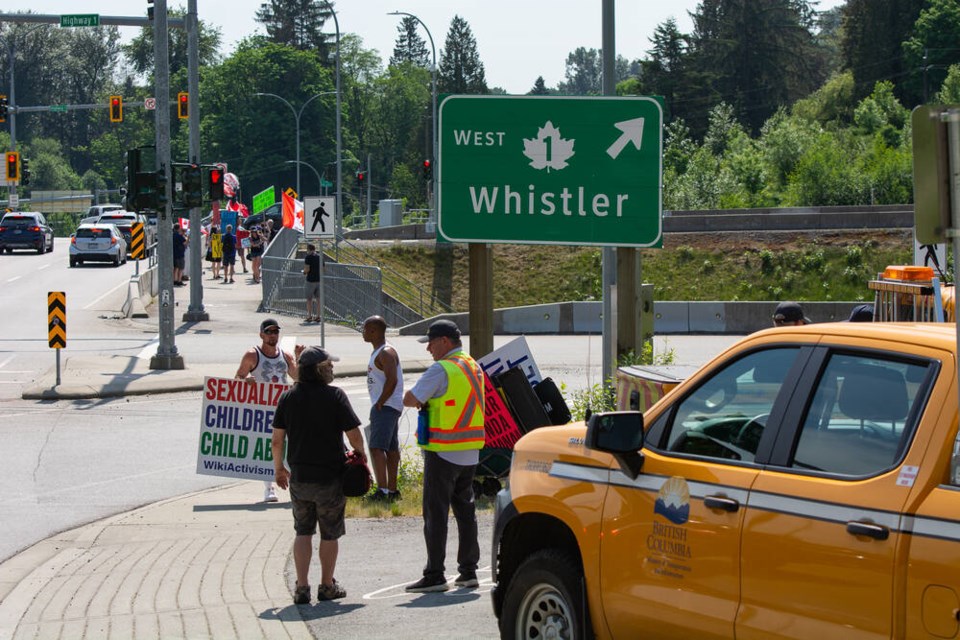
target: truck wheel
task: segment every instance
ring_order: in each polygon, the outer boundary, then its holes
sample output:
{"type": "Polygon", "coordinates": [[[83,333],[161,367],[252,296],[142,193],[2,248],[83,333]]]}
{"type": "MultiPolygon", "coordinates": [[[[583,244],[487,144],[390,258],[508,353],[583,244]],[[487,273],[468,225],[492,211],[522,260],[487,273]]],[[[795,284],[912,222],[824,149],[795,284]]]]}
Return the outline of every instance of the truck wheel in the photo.
{"type": "Polygon", "coordinates": [[[580,595],[578,572],[574,561],[566,554],[557,550],[542,550],[531,555],[519,566],[506,591],[500,625],[500,636],[521,639],[544,638],[554,638],[566,640],[590,640],[593,636],[588,614],[584,609],[584,602],[580,595]]]}

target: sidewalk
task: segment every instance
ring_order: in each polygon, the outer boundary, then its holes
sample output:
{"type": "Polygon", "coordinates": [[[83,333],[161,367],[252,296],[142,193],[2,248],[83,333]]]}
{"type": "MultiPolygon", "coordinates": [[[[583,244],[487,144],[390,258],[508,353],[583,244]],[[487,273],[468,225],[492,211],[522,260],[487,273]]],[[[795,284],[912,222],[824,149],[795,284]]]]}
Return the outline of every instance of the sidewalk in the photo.
{"type": "MultiPolygon", "coordinates": [[[[180,370],[150,370],[150,357],[117,355],[110,356],[72,355],[69,348],[62,353],[60,384],[56,385],[56,368],[52,367],[22,393],[23,399],[47,400],[101,398],[201,390],[205,376],[233,377],[244,351],[259,342],[258,324],[267,317],[276,317],[283,328],[282,336],[297,336],[300,344],[319,344],[319,325],[303,323],[303,318],[256,312],[260,301],[260,287],[248,284],[249,275],[239,273],[236,284],[228,285],[212,280],[204,273],[203,288],[203,306],[211,320],[202,322],[183,322],[182,317],[189,304],[189,286],[174,290],[178,305],[174,317],[176,326],[175,343],[184,358],[185,368],[180,370]],[[218,346],[211,348],[214,335],[218,346]]],[[[334,324],[325,324],[325,347],[341,359],[336,365],[336,376],[365,376],[371,348],[362,339],[358,331],[334,324]]],[[[392,344],[405,344],[407,353],[422,354],[422,358],[404,358],[404,371],[421,372],[433,362],[414,336],[387,335],[392,344]]],[[[132,329],[157,331],[157,305],[147,307],[150,318],[124,321],[132,329]]],[[[281,342],[281,346],[292,352],[292,346],[281,342]]]]}
{"type": "Polygon", "coordinates": [[[0,565],[0,638],[226,638],[311,639],[311,635],[297,607],[293,605],[285,571],[292,536],[288,503],[250,504],[250,483],[243,482],[164,501],[68,531],[43,541],[0,565]]]}

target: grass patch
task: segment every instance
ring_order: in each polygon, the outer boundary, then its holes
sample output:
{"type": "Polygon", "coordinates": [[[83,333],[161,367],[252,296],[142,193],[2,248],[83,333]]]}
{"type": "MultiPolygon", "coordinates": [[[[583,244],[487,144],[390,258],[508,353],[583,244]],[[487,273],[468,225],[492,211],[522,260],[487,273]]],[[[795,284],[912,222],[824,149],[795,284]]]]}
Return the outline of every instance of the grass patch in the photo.
{"type": "MultiPolygon", "coordinates": [[[[423,472],[422,455],[418,446],[406,446],[401,449],[401,460],[398,475],[398,489],[401,493],[401,499],[393,502],[372,501],[373,490],[368,496],[347,499],[346,517],[375,518],[384,518],[404,516],[422,516],[422,500],[423,472]]],[[[477,511],[493,510],[493,498],[477,495],[476,500],[477,511]]]]}

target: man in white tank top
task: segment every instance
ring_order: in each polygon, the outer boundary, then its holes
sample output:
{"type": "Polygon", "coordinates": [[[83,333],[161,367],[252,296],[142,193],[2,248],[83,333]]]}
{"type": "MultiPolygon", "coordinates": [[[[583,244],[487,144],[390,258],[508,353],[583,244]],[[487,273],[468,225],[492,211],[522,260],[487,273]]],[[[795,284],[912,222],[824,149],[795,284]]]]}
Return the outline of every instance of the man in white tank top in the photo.
{"type": "Polygon", "coordinates": [[[403,374],[397,350],[385,341],[386,322],[381,316],[371,316],[363,322],[363,339],[372,345],[373,349],[368,365],[367,382],[371,404],[369,445],[373,470],[378,488],[372,498],[376,500],[391,501],[400,499],[400,492],[396,486],[400,459],[398,436],[399,419],[403,408],[403,374]]]}
{"type": "MultiPolygon", "coordinates": [[[[251,382],[276,383],[288,384],[297,379],[297,359],[278,347],[280,327],[276,319],[268,318],[261,323],[260,329],[261,345],[253,347],[245,352],[235,377],[251,382]]],[[[269,480],[264,480],[264,502],[278,502],[275,484],[269,480]]],[[[305,345],[297,345],[295,349],[296,357],[303,351],[305,345]]]]}

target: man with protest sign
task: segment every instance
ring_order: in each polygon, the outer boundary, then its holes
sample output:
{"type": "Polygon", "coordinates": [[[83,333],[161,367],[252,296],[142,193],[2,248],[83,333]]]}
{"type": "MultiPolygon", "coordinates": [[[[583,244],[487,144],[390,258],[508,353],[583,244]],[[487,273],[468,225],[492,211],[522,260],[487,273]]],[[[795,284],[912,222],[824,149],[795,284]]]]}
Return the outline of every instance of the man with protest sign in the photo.
{"type": "Polygon", "coordinates": [[[337,358],[318,346],[305,348],[298,356],[299,376],[297,382],[280,396],[273,422],[272,449],[276,481],[282,489],[290,488],[296,536],[293,549],[296,574],[294,604],[310,604],[309,566],[312,553],[312,538],[319,526],[321,538],[318,549],[321,568],[321,581],[317,595],[318,600],[334,600],[346,597],[346,591],[334,578],[340,538],[345,534],[345,498],[341,479],[346,459],[343,438],[344,433],[354,452],[365,460],[363,438],[359,429],[360,422],[343,390],[330,384],[334,380],[333,363],[337,358]],[[285,441],[290,472],[283,463],[285,441]]]}
{"type": "MultiPolygon", "coordinates": [[[[261,345],[253,347],[244,353],[235,378],[262,383],[288,383],[299,378],[297,362],[291,354],[280,349],[279,344],[280,326],[274,318],[268,318],[261,323],[260,329],[261,345]]],[[[277,502],[278,500],[273,482],[264,480],[264,502],[277,502]]],[[[294,350],[297,358],[304,349],[304,345],[296,345],[294,350]]]]}

